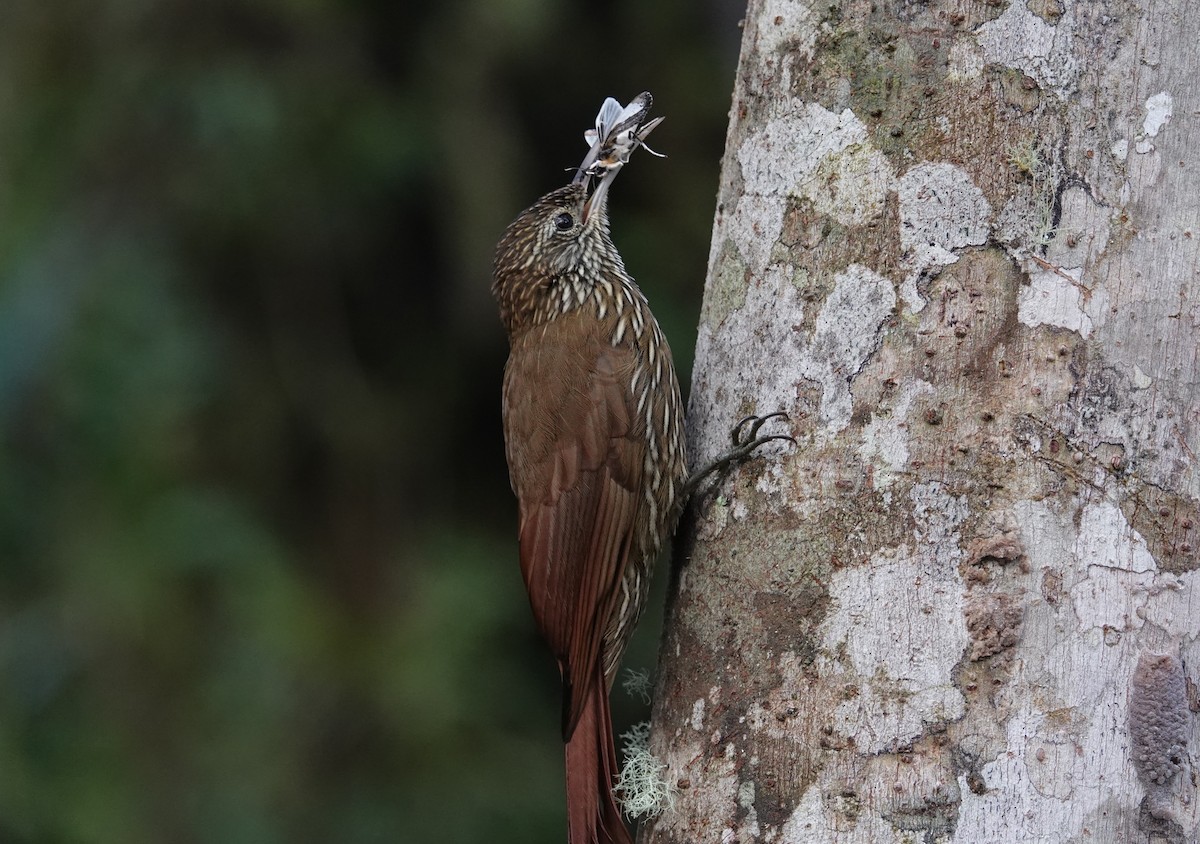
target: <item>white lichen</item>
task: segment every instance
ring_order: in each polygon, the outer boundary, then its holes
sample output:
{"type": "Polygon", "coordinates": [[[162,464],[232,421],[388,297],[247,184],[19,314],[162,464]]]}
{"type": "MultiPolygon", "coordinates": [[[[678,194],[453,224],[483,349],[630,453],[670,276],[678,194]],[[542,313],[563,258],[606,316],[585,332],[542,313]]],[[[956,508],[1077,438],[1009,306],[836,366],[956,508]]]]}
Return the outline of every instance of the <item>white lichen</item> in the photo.
{"type": "Polygon", "coordinates": [[[1052,26],[1030,11],[1025,0],[1013,0],[1003,14],[979,27],[976,34],[986,62],[998,64],[1020,71],[1037,82],[1042,89],[1051,91],[1064,101],[1074,92],[1079,75],[1079,64],[1073,49],[1075,23],[1073,10],[1069,4],[1056,25],[1052,26]]]}
{"type": "Polygon", "coordinates": [[[829,659],[828,672],[843,674],[858,686],[858,694],[838,705],[833,718],[837,733],[852,739],[862,752],[878,753],[920,735],[932,723],[951,721],[963,715],[964,701],[951,675],[969,641],[963,613],[962,581],[958,571],[962,558],[959,528],[967,514],[965,497],[951,495],[943,485],[935,482],[914,486],[911,495],[917,525],[913,544],[874,552],[868,561],[837,570],[830,580],[831,611],[820,627],[824,653],[845,655],[829,659]]]}
{"type": "Polygon", "coordinates": [[[896,297],[892,284],[884,277],[861,265],[854,264],[836,276],[834,288],[826,300],[817,318],[815,330],[800,371],[805,377],[822,384],[821,417],[826,424],[825,434],[831,435],[848,427],[852,413],[852,398],[849,385],[878,343],[878,332],[883,322],[895,307],[896,297]]]}
{"type": "Polygon", "coordinates": [[[622,686],[625,692],[632,697],[640,698],[643,703],[649,704],[651,700],[651,694],[653,686],[649,671],[645,669],[630,669],[626,668],[622,686]]]}
{"type": "MultiPolygon", "coordinates": [[[[744,304],[715,328],[703,322],[698,333],[694,384],[689,414],[692,458],[698,465],[713,458],[727,447],[730,421],[745,414],[744,398],[754,396],[758,413],[794,409],[799,389],[820,386],[820,426],[817,436],[823,441],[849,425],[852,411],[851,383],[879,342],[880,329],[895,307],[896,295],[890,280],[861,265],[853,264],[835,276],[833,289],[822,304],[811,339],[797,329],[803,320],[804,305],[787,267],[773,267],[760,282],[751,281],[744,304]],[[720,390],[708,389],[703,379],[708,371],[729,373],[720,390]]],[[[758,453],[771,455],[770,449],[758,453]]],[[[738,503],[732,505],[737,516],[738,503]]]]}
{"type": "Polygon", "coordinates": [[[1141,628],[1150,592],[1157,578],[1158,567],[1143,537],[1127,521],[1120,508],[1110,500],[1086,504],[1080,516],[1080,528],[1072,553],[1086,568],[1087,574],[1070,591],[1080,631],[1112,629],[1126,631],[1141,628]]]}
{"type": "Polygon", "coordinates": [[[815,103],[807,103],[796,113],[773,119],[762,130],[748,135],[736,152],[743,180],[743,192],[727,222],[729,235],[738,245],[752,272],[764,271],[782,228],[783,218],[790,198],[803,198],[813,203],[814,209],[846,225],[861,225],[882,215],[892,169],[885,156],[870,145],[868,129],[850,109],[833,112],[815,103]]]}
{"type": "Polygon", "coordinates": [[[959,260],[957,250],[986,243],[990,232],[991,209],[985,197],[966,172],[951,164],[940,162],[919,165],[908,170],[897,182],[900,217],[900,240],[908,273],[901,289],[902,297],[912,313],[919,313],[926,303],[918,292],[917,283],[922,276],[959,260]]]}
{"type": "Polygon", "coordinates": [[[1012,200],[1006,205],[1001,235],[1001,239],[1019,250],[1042,254],[1057,232],[1054,223],[1054,201],[1061,175],[1057,162],[1045,155],[1034,140],[1027,138],[1009,147],[1007,151],[1007,161],[1025,181],[1018,187],[1012,200]]]}
{"type": "Polygon", "coordinates": [[[1029,273],[1030,284],[1021,289],[1018,305],[1018,320],[1026,326],[1052,325],[1077,332],[1084,338],[1090,337],[1094,328],[1093,321],[1085,310],[1086,299],[1084,290],[1080,282],[1082,268],[1069,268],[1036,269],[1029,273]]]}
{"type": "Polygon", "coordinates": [[[1105,500],[1086,504],[1080,516],[1080,531],[1074,550],[1077,558],[1086,565],[1140,572],[1155,571],[1158,567],[1143,537],[1129,525],[1123,513],[1116,503],[1105,500]]]}
{"type": "Polygon", "coordinates": [[[666,775],[669,767],[657,759],[649,749],[650,723],[646,721],[633,726],[621,736],[625,760],[617,783],[614,790],[622,811],[630,818],[655,817],[667,809],[673,809],[676,791],[674,784],[666,775]]]}
{"type": "Polygon", "coordinates": [[[1148,98],[1145,103],[1146,116],[1143,122],[1143,131],[1147,137],[1156,137],[1160,131],[1173,116],[1173,99],[1168,92],[1163,91],[1148,98]]]}
{"type": "Polygon", "coordinates": [[[756,804],[756,788],[753,780],[745,780],[739,786],[737,798],[738,805],[744,810],[746,814],[739,827],[740,840],[756,840],[762,832],[758,822],[756,804]]]}
{"type": "Polygon", "coordinates": [[[989,233],[990,207],[982,192],[965,171],[949,163],[939,162],[918,165],[910,169],[900,178],[897,187],[900,209],[900,246],[907,251],[928,247],[937,247],[948,252],[965,247],[985,244],[989,233]]]}
{"type": "Polygon", "coordinates": [[[889,413],[876,412],[863,430],[861,443],[858,449],[859,455],[874,466],[873,478],[875,487],[883,492],[886,501],[890,500],[889,488],[896,479],[902,476],[908,466],[910,429],[906,419],[917,396],[934,392],[933,386],[927,382],[913,379],[906,381],[898,391],[898,395],[889,413]]]}
{"type": "Polygon", "coordinates": [[[1142,133],[1138,138],[1134,148],[1138,153],[1143,155],[1154,151],[1155,145],[1150,139],[1156,137],[1173,116],[1173,99],[1170,94],[1164,91],[1149,97],[1145,103],[1146,114],[1142,126],[1142,133]]]}
{"type": "MultiPolygon", "coordinates": [[[[779,52],[786,51],[791,54],[811,54],[821,29],[813,19],[815,7],[795,3],[790,0],[765,0],[757,17],[757,40],[755,54],[767,60],[775,60],[779,52]]],[[[784,67],[789,63],[781,62],[784,67]]]]}
{"type": "Polygon", "coordinates": [[[792,326],[803,321],[804,303],[785,268],[777,268],[762,278],[751,279],[745,293],[744,305],[730,314],[718,325],[702,322],[697,336],[695,375],[688,413],[691,459],[696,466],[714,458],[728,447],[730,426],[747,412],[767,413],[795,407],[797,393],[797,372],[804,357],[804,348],[792,326]],[[707,388],[706,380],[717,371],[726,373],[720,390],[707,388]],[[756,400],[755,408],[746,408],[742,402],[750,396],[756,400]]]}
{"type": "Polygon", "coordinates": [[[1036,143],[1031,139],[1027,139],[1012,145],[1007,149],[1007,161],[1021,173],[1032,178],[1036,178],[1038,173],[1044,166],[1036,143]]]}
{"type": "MultiPolygon", "coordinates": [[[[1155,647],[1173,649],[1200,636],[1200,615],[1195,611],[1200,580],[1158,572],[1145,540],[1132,528],[1114,499],[1100,498],[1082,501],[1022,500],[1012,507],[1030,570],[1029,585],[1042,600],[1033,599],[1024,617],[1022,637],[1012,651],[1013,674],[997,696],[1004,737],[982,758],[975,790],[960,773],[961,803],[954,842],[993,841],[996,830],[1005,830],[1005,842],[1123,840],[1124,823],[1111,807],[1124,804],[1136,807],[1140,800],[1132,756],[1137,739],[1125,729],[1131,703],[1130,687],[1140,655],[1155,647]]],[[[1187,836],[1197,828],[1195,788],[1185,781],[1180,799],[1171,803],[1179,821],[1187,836]]],[[[1164,808],[1166,803],[1151,801],[1151,810],[1164,808]]]]}
{"type": "Polygon", "coordinates": [[[795,187],[795,194],[810,199],[815,210],[832,218],[843,225],[850,226],[863,225],[882,216],[888,185],[895,175],[887,158],[878,150],[865,143],[856,143],[838,154],[828,157],[814,176],[795,187]]]}

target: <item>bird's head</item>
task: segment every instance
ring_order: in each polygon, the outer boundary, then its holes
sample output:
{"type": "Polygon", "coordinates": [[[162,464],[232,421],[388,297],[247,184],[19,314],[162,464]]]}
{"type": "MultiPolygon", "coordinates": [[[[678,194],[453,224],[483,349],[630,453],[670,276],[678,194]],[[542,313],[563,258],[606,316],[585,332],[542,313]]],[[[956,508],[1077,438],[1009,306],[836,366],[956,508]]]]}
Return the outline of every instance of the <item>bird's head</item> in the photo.
{"type": "Polygon", "coordinates": [[[607,199],[610,186],[634,150],[644,145],[644,138],[662,119],[644,120],[651,102],[649,94],[642,94],[626,107],[609,98],[597,116],[596,129],[585,134],[591,147],[572,182],[541,197],[510,224],[498,244],[494,266],[493,289],[510,332],[524,325],[535,324],[580,304],[592,287],[608,274],[626,272],[609,234],[607,199]]]}
{"type": "Polygon", "coordinates": [[[556,277],[587,270],[589,264],[595,264],[604,248],[609,244],[606,202],[602,195],[597,206],[595,192],[584,182],[575,182],[547,193],[523,212],[508,226],[497,248],[495,267],[498,276],[501,272],[544,277],[556,277]]]}

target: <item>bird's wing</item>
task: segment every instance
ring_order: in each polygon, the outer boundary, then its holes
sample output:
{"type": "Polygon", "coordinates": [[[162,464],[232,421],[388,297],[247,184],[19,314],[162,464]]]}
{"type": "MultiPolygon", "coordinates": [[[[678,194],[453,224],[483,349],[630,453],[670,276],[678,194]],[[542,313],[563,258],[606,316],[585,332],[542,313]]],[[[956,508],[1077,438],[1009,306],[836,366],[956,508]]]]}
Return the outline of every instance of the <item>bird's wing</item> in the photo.
{"type": "Polygon", "coordinates": [[[563,738],[571,736],[596,677],[603,633],[620,597],[620,585],[634,542],[634,526],[643,501],[641,492],[645,444],[631,399],[630,378],[637,362],[633,348],[612,346],[607,342],[587,342],[591,328],[584,320],[568,315],[536,328],[514,345],[505,378],[505,429],[511,477],[520,505],[519,533],[521,565],[535,620],[559,661],[564,683],[563,738]]]}

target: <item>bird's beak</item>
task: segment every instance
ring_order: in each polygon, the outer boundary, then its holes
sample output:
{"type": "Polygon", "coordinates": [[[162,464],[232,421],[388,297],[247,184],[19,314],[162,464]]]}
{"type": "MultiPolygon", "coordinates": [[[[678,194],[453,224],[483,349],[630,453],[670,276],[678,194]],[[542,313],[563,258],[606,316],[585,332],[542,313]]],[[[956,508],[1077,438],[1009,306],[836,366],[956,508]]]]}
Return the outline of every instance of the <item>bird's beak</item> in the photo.
{"type": "Polygon", "coordinates": [[[603,208],[609,188],[618,173],[636,148],[644,145],[644,138],[663,121],[663,117],[658,117],[629,132],[629,137],[617,144],[612,143],[612,138],[598,138],[589,150],[573,179],[574,184],[587,184],[589,179],[598,177],[599,181],[584,205],[582,217],[585,223],[594,211],[603,208]]]}
{"type": "Polygon", "coordinates": [[[603,146],[602,141],[596,141],[592,146],[577,170],[576,174],[572,180],[572,184],[585,184],[592,175],[588,172],[595,164],[601,153],[603,146]]]}
{"type": "Polygon", "coordinates": [[[584,203],[582,215],[585,224],[594,212],[603,209],[609,188],[624,164],[616,164],[603,173],[591,194],[584,203]]]}
{"type": "MultiPolygon", "coordinates": [[[[582,213],[582,222],[586,223],[592,207],[592,197],[596,194],[592,189],[592,180],[596,177],[589,173],[589,169],[595,164],[603,144],[597,141],[591,148],[578,169],[571,183],[583,185],[587,196],[584,203],[582,213]]],[[[611,173],[605,172],[601,182],[609,179],[611,173]]],[[[598,184],[594,190],[599,190],[598,184]]]]}

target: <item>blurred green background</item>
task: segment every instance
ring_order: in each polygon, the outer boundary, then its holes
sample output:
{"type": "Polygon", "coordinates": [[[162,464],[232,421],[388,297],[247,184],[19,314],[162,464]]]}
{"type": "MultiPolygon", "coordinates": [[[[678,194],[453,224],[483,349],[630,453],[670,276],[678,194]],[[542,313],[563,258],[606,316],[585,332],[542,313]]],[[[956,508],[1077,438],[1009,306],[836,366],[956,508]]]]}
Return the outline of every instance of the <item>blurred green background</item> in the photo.
{"type": "MultiPolygon", "coordinates": [[[[667,160],[639,156],[612,193],[613,236],[671,338],[687,385],[743,8],[734,1],[556,3],[549,0],[7,0],[0,11],[0,842],[562,842],[565,837],[557,671],[533,629],[517,566],[514,503],[508,486],[499,421],[500,382],[506,346],[489,292],[492,247],[513,215],[565,179],[586,150],[581,137],[606,94],[626,100],[648,88],[667,121],[652,138],[667,160]]],[[[651,668],[659,634],[651,618],[626,664],[651,668]]],[[[616,691],[619,726],[646,717],[646,706],[616,691]]]]}

